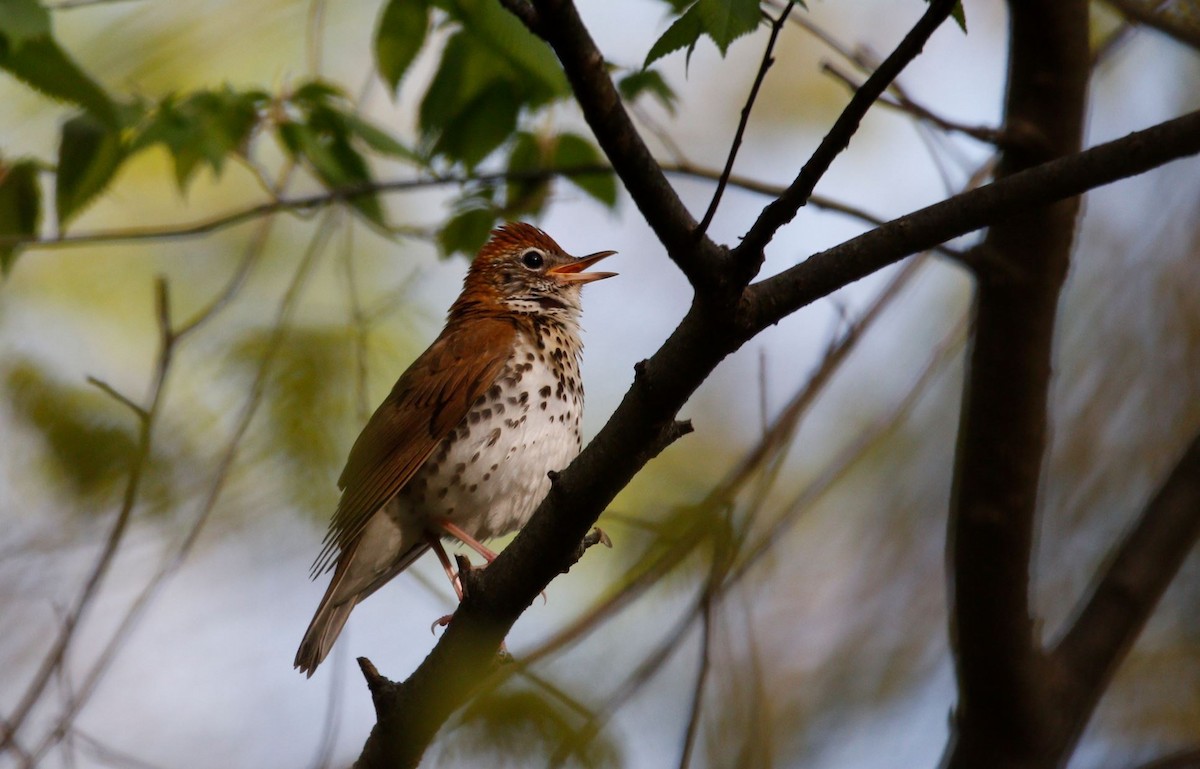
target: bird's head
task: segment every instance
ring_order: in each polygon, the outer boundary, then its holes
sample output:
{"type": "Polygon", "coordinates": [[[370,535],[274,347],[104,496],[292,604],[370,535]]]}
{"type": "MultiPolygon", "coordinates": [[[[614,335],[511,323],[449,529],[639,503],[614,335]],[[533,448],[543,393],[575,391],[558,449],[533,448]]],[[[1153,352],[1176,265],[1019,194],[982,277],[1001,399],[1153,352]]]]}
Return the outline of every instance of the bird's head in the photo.
{"type": "Polygon", "coordinates": [[[554,316],[572,320],[580,311],[580,288],[586,283],[614,276],[613,272],[586,272],[587,268],[615,252],[603,251],[581,257],[570,256],[543,231],[526,223],[509,223],[493,231],[490,238],[473,262],[465,279],[460,303],[481,304],[519,313],[554,316]]]}

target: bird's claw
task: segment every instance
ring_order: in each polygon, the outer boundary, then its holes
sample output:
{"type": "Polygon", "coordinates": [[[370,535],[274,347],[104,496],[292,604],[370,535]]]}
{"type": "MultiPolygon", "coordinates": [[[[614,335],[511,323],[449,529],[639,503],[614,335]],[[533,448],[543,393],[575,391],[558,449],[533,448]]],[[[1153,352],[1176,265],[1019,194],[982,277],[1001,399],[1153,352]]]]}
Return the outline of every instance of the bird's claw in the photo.
{"type": "Polygon", "coordinates": [[[447,614],[436,619],[431,625],[431,634],[436,634],[436,629],[439,627],[445,627],[449,624],[453,617],[453,614],[447,614]]]}

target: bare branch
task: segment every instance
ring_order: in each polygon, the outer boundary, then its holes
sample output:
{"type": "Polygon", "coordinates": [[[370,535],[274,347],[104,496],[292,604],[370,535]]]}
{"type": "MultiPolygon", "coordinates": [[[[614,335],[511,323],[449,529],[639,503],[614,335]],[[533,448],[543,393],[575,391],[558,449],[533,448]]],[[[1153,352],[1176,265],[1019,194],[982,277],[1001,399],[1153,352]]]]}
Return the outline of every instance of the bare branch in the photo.
{"type": "MultiPolygon", "coordinates": [[[[170,327],[169,293],[166,282],[160,278],[156,284],[156,303],[161,342],[146,408],[128,403],[141,416],[138,442],[120,508],[98,557],[82,587],[71,610],[65,616],[57,636],[44,657],[38,670],[4,723],[0,743],[0,753],[11,746],[17,734],[64,660],[76,630],[92,605],[127,531],[150,459],[153,431],[158,419],[165,383],[173,353],[174,337],[170,327]]],[[[23,763],[35,764],[41,752],[35,749],[23,759],[23,763]]],[[[123,402],[128,400],[113,391],[114,396],[123,402]]]]}
{"type": "MultiPolygon", "coordinates": [[[[989,144],[998,145],[1003,142],[1003,135],[995,129],[984,126],[971,126],[944,118],[912,100],[898,84],[893,83],[889,94],[881,95],[878,104],[903,112],[946,131],[959,133],[989,144]]],[[[822,70],[855,91],[862,87],[848,74],[832,63],[823,63],[822,70]]]]}
{"type": "Polygon", "coordinates": [[[856,93],[785,194],[765,208],[735,250],[737,261],[760,263],[763,251],[780,227],[791,221],[802,206],[806,204],[817,184],[839,153],[846,148],[865,114],[892,81],[920,52],[928,39],[950,14],[957,0],[931,0],[925,13],[896,48],[856,93]]]}
{"type": "Polygon", "coordinates": [[[1152,27],[1195,49],[1200,49],[1200,11],[1193,0],[1185,0],[1178,2],[1163,2],[1163,0],[1107,0],[1107,3],[1133,21],[1152,27]]]}
{"type": "MultiPolygon", "coordinates": [[[[1023,210],[1063,200],[1178,159],[1200,153],[1200,110],[1070,156],[1046,162],[891,221],[871,231],[808,258],[805,262],[750,286],[741,311],[747,330],[758,330],[775,323],[796,310],[906,256],[969,233],[1023,210]]],[[[993,269],[986,260],[979,262],[979,270],[993,269]]],[[[1006,269],[1000,261],[994,269],[1000,273],[1006,269]]]]}
{"type": "MultiPolygon", "coordinates": [[[[1067,672],[1068,694],[1084,713],[1090,713],[1174,577],[1200,537],[1200,434],[1197,434],[1131,529],[1120,542],[1071,626],[1053,652],[1053,659],[1059,668],[1067,672]]],[[[1079,719],[1078,730],[1082,731],[1087,719],[1079,719]]],[[[1200,763],[1197,753],[1192,753],[1193,760],[1200,763]]]]}
{"type": "Polygon", "coordinates": [[[774,62],[773,53],[780,32],[794,7],[796,0],[790,0],[778,17],[772,20],[770,35],[761,62],[741,113],[739,122],[728,155],[724,168],[718,180],[717,188],[703,217],[696,230],[697,237],[704,236],[716,212],[730,175],[748,123],[751,111],[767,72],[774,62]]]}

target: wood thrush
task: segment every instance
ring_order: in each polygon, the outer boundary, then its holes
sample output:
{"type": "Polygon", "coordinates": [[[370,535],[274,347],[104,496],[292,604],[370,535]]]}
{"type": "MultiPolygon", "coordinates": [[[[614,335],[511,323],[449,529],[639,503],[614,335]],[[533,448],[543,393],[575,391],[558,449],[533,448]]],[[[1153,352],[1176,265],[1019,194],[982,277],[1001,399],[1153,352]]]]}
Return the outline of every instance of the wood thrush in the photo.
{"type": "Polygon", "coordinates": [[[310,676],[325,658],[355,606],[432,548],[460,592],[440,539],[447,536],[459,539],[491,561],[496,556],[478,542],[517,530],[525,524],[550,488],[549,471],[562,469],[580,452],[583,388],[579,372],[580,342],[579,325],[581,285],[615,274],[583,271],[614,251],[605,251],[578,258],[568,255],[544,232],[528,224],[512,223],[495,230],[471,266],[441,334],[403,374],[357,438],[338,483],[343,493],[312,571],[314,576],[333,567],[333,576],[296,654],[295,667],[310,676]]]}

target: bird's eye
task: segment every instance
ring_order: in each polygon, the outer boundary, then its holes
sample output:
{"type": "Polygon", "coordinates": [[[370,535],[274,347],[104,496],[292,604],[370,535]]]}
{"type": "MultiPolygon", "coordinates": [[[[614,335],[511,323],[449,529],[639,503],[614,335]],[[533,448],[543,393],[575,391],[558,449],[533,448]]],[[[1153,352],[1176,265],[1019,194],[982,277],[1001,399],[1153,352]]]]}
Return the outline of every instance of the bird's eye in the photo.
{"type": "Polygon", "coordinates": [[[536,270],[542,267],[544,263],[544,258],[542,254],[535,250],[529,250],[524,253],[521,258],[522,262],[527,268],[536,270]]]}

